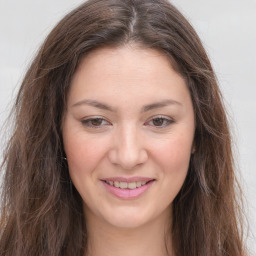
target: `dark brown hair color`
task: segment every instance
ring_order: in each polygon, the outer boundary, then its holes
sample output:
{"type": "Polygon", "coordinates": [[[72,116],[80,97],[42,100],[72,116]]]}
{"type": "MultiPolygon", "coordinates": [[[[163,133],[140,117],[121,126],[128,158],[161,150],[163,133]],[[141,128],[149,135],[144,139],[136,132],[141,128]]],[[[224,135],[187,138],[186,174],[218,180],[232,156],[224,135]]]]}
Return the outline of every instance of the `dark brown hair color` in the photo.
{"type": "Polygon", "coordinates": [[[240,206],[236,194],[236,183],[229,128],[221,96],[211,64],[197,34],[180,12],[166,0],[89,0],[64,17],[51,32],[41,47],[26,74],[19,91],[15,104],[13,114],[15,119],[14,130],[6,149],[2,169],[4,173],[0,227],[0,255],[15,256],[68,256],[72,255],[81,256],[86,255],[87,238],[86,227],[82,210],[82,199],[70,182],[68,169],[63,148],[61,129],[62,118],[66,105],[66,100],[72,77],[81,59],[94,49],[104,46],[120,47],[131,42],[145,48],[157,49],[168,56],[173,66],[184,78],[190,91],[196,118],[195,146],[196,150],[192,156],[185,183],[173,203],[173,221],[170,233],[173,238],[174,250],[177,256],[238,256],[245,255],[242,237],[240,206]]]}

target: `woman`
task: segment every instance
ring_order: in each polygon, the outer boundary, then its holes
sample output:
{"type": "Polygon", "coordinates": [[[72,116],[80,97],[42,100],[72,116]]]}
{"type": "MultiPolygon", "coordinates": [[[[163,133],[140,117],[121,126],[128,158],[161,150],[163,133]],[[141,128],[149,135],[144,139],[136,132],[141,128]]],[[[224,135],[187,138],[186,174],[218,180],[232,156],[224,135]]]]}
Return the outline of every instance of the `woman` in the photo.
{"type": "Polygon", "coordinates": [[[26,75],[19,92],[15,106],[16,121],[14,132],[7,147],[4,163],[5,175],[4,180],[0,248],[1,255],[101,255],[245,255],[240,225],[241,218],[238,201],[235,194],[235,180],[229,130],[220,94],[212,67],[197,35],[185,18],[166,0],[89,0],[66,16],[52,31],[42,46],[26,75]]]}

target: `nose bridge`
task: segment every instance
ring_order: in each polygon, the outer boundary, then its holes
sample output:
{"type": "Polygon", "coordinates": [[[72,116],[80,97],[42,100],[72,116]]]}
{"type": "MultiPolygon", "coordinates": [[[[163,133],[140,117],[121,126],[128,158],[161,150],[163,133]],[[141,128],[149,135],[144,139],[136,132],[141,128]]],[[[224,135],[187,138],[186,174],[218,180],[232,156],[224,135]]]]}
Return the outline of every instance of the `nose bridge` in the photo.
{"type": "Polygon", "coordinates": [[[138,138],[137,129],[132,125],[127,125],[121,129],[120,132],[119,149],[120,153],[123,157],[128,159],[130,158],[131,160],[137,156],[139,148],[139,142],[138,138]]]}
{"type": "Polygon", "coordinates": [[[115,163],[120,165],[125,169],[130,169],[135,167],[136,165],[141,164],[146,160],[147,156],[145,149],[143,146],[142,139],[136,125],[132,124],[126,124],[118,128],[116,135],[114,149],[115,153],[113,154],[115,155],[114,160],[115,163]]]}

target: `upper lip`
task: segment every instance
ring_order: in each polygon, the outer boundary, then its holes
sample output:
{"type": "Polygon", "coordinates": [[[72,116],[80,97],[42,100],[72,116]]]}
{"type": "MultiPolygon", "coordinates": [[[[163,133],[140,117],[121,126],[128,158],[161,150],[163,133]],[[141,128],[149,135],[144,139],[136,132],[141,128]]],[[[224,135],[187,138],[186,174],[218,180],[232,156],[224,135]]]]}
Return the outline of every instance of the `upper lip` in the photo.
{"type": "Polygon", "coordinates": [[[147,177],[143,177],[138,176],[134,177],[110,177],[102,179],[104,181],[112,181],[127,182],[127,183],[132,182],[136,182],[138,181],[145,182],[143,181],[147,182],[152,180],[156,180],[155,179],[147,177]]]}

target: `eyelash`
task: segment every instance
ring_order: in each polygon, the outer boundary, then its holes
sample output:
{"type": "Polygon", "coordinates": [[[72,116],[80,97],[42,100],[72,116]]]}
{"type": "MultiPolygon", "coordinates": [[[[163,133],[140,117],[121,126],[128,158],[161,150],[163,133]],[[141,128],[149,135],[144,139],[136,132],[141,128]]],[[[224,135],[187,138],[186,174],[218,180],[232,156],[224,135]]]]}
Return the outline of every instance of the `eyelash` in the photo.
{"type": "Polygon", "coordinates": [[[155,116],[145,123],[146,124],[154,121],[158,119],[165,123],[166,124],[158,126],[156,125],[151,125],[154,127],[158,129],[164,128],[172,124],[173,122],[174,124],[174,120],[171,119],[164,116],[155,116]]]}
{"type": "MultiPolygon", "coordinates": [[[[111,123],[102,117],[96,117],[92,118],[89,118],[81,121],[83,126],[85,126],[89,128],[95,129],[99,129],[107,125],[111,125],[111,123]],[[93,125],[92,122],[94,121],[100,121],[101,123],[98,125],[93,125]],[[102,124],[102,122],[105,122],[108,124],[102,124]]],[[[150,125],[158,129],[164,128],[174,123],[174,120],[171,119],[164,116],[156,116],[152,118],[149,121],[145,122],[146,125],[151,123],[152,122],[156,121],[158,119],[165,123],[163,125],[158,126],[153,124],[150,125]]]]}
{"type": "Polygon", "coordinates": [[[102,122],[104,122],[109,123],[106,125],[110,125],[110,122],[109,122],[105,119],[101,117],[96,117],[92,118],[89,118],[81,121],[83,125],[90,128],[96,129],[103,128],[101,127],[105,125],[99,124],[101,125],[93,125],[92,122],[98,120],[102,122]]]}

